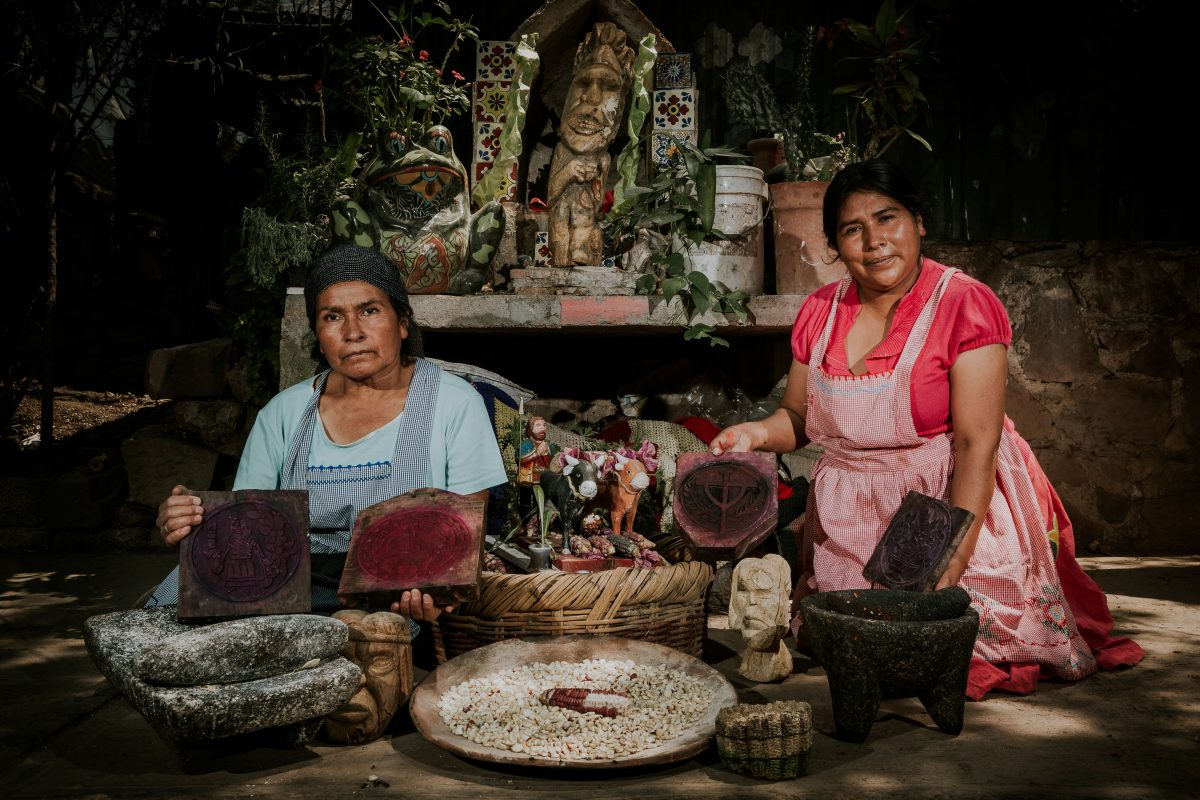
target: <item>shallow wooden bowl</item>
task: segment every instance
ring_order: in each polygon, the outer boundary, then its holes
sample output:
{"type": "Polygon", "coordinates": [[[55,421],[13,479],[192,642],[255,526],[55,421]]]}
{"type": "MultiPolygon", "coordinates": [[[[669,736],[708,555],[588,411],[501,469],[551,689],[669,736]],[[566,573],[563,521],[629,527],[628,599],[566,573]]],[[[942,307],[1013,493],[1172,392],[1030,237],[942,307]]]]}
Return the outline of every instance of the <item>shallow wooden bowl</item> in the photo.
{"type": "Polygon", "coordinates": [[[418,730],[431,742],[455,754],[477,760],[514,765],[561,768],[604,769],[672,763],[692,757],[704,751],[715,734],[715,721],[719,709],[737,703],[736,692],[728,680],[715,669],[696,658],[669,647],[645,641],[605,636],[559,636],[504,640],[462,654],[442,664],[424,678],[412,694],[409,702],[410,714],[418,730]],[[636,753],[605,760],[593,760],[545,758],[482,745],[452,733],[440,716],[439,701],[444,691],[466,680],[525,665],[558,661],[581,662],[589,658],[632,661],[653,666],[661,665],[697,678],[713,693],[707,713],[673,739],[636,753]]]}

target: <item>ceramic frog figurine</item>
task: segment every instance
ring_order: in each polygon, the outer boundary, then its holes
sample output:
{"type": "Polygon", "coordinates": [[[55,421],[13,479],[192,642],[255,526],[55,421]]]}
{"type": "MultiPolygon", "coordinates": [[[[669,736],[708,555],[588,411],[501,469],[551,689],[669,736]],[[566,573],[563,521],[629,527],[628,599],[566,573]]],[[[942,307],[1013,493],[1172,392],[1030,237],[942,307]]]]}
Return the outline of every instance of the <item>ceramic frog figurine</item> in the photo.
{"type": "Polygon", "coordinates": [[[388,130],[380,144],[378,156],[363,170],[355,198],[334,205],[333,245],[348,243],[377,248],[397,264],[410,294],[447,293],[465,294],[478,291],[487,278],[487,270],[504,231],[503,211],[498,201],[492,201],[471,215],[467,187],[467,171],[455,155],[451,133],[443,126],[431,126],[419,141],[407,142],[402,134],[388,130]]]}

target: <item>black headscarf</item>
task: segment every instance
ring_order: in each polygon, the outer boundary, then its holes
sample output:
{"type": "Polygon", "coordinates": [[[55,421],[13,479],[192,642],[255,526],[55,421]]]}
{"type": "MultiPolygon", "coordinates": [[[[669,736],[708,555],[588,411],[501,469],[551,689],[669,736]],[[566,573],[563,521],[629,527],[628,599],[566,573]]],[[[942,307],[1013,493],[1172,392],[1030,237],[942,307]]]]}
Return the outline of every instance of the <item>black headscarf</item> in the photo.
{"type": "Polygon", "coordinates": [[[398,314],[408,319],[408,336],[405,346],[407,356],[423,357],[423,339],[420,328],[415,321],[404,282],[395,264],[378,250],[355,245],[341,245],[331,249],[317,258],[311,265],[307,273],[304,290],[307,315],[311,329],[315,330],[316,302],[321,292],[333,284],[350,281],[362,281],[376,286],[390,298],[398,314]]]}

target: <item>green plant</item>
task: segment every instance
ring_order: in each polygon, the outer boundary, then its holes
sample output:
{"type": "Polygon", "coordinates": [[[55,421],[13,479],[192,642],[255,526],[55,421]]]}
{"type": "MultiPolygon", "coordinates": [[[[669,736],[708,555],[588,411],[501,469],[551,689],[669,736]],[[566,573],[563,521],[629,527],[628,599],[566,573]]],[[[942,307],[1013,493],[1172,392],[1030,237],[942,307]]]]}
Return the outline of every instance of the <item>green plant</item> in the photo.
{"type": "Polygon", "coordinates": [[[852,19],[839,19],[829,34],[831,44],[846,37],[862,51],[861,55],[845,56],[837,61],[835,69],[852,75],[851,81],[833,89],[833,95],[851,99],[848,128],[855,143],[861,143],[862,158],[869,159],[883,156],[902,136],[907,135],[932,152],[932,145],[911,127],[929,107],[929,102],[921,90],[916,68],[934,57],[926,47],[934,31],[918,29],[914,4],[897,14],[895,0],[884,0],[871,26],[852,19]]]}
{"type": "Polygon", "coordinates": [[[339,77],[334,86],[325,89],[341,102],[358,112],[373,143],[387,130],[397,130],[409,140],[416,140],[430,125],[442,123],[446,118],[470,110],[468,85],[462,75],[447,69],[449,59],[465,40],[478,41],[478,30],[467,21],[452,18],[449,6],[440,0],[434,2],[445,16],[417,10],[423,0],[415,0],[387,10],[385,19],[393,37],[369,36],[351,41],[340,54],[335,72],[339,77]],[[430,52],[417,39],[439,30],[450,36],[450,43],[445,48],[440,65],[431,60],[430,52]]]}
{"type": "Polygon", "coordinates": [[[715,335],[713,326],[695,321],[696,317],[711,310],[735,314],[740,321],[747,320],[746,297],[742,291],[730,291],[701,272],[689,268],[688,252],[704,242],[732,238],[727,234],[714,228],[717,161],[746,161],[749,157],[726,147],[709,147],[706,136],[700,148],[683,138],[673,138],[674,146],[670,166],[659,171],[646,187],[635,186],[627,190],[621,202],[613,207],[602,222],[608,253],[628,252],[641,234],[650,250],[635,288],[639,294],[650,294],[660,290],[667,302],[678,297],[688,325],[683,337],[688,340],[707,339],[711,345],[728,346],[728,341],[715,335]]]}
{"type": "Polygon", "coordinates": [[[546,512],[545,495],[543,488],[536,484],[531,488],[536,502],[538,516],[539,536],[539,545],[545,548],[548,544],[549,525],[550,521],[549,516],[546,512]]]}
{"type": "Polygon", "coordinates": [[[854,159],[854,152],[844,141],[842,136],[829,136],[818,129],[817,116],[812,100],[813,57],[817,38],[816,26],[805,27],[796,61],[796,69],[787,76],[795,99],[791,102],[783,102],[762,71],[743,60],[732,62],[724,72],[723,96],[731,115],[737,120],[760,132],[776,135],[782,139],[787,167],[787,180],[827,180],[847,163],[854,159]]]}

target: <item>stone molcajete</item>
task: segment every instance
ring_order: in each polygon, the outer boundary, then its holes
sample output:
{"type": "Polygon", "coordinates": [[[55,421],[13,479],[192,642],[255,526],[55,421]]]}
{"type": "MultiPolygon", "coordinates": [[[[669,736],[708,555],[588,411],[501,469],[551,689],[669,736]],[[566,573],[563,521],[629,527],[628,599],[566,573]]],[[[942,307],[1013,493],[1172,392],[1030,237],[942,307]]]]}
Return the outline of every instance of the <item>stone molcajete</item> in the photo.
{"type": "Polygon", "coordinates": [[[380,145],[378,155],[363,171],[355,198],[334,207],[333,243],[375,247],[396,263],[410,294],[475,292],[484,284],[487,269],[504,232],[503,209],[498,201],[489,202],[472,215],[467,190],[467,171],[455,155],[450,131],[442,126],[432,126],[419,141],[408,142],[401,133],[389,130],[380,145]]]}
{"type": "Polygon", "coordinates": [[[89,654],[99,669],[174,750],[184,771],[197,771],[211,754],[267,746],[300,747],[312,741],[327,715],[351,697],[360,684],[360,668],[339,655],[349,633],[344,622],[316,615],[273,615],[200,626],[179,623],[172,606],[107,613],[86,619],[83,635],[89,654]]]}
{"type": "Polygon", "coordinates": [[[805,597],[800,604],[804,633],[827,673],[838,738],[859,743],[867,738],[882,698],[917,697],[939,729],[955,735],[962,731],[968,670],[980,619],[964,589],[953,587],[930,593],[874,589],[823,592],[805,597]]]}

